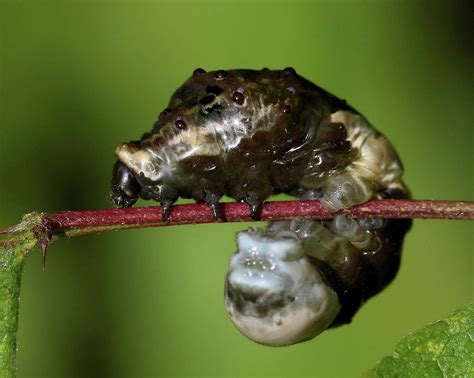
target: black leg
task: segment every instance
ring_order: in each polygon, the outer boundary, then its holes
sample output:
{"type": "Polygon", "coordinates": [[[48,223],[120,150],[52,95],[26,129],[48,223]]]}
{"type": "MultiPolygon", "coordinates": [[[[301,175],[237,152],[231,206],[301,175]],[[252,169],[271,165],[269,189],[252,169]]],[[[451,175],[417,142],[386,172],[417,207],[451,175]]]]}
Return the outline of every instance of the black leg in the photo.
{"type": "Polygon", "coordinates": [[[250,208],[251,214],[251,218],[255,221],[260,221],[261,219],[261,215],[263,203],[262,201],[257,201],[253,199],[247,197],[246,201],[250,208]]]}
{"type": "Polygon", "coordinates": [[[214,220],[221,220],[225,221],[225,216],[219,203],[220,195],[219,195],[215,193],[207,193],[206,195],[205,202],[207,203],[211,210],[212,214],[214,220]]]}

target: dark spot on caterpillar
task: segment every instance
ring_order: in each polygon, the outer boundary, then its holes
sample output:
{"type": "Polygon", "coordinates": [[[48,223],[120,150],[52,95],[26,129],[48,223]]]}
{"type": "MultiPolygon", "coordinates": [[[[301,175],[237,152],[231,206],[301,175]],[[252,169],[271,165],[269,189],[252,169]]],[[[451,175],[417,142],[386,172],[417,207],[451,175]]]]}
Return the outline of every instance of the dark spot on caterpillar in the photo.
{"type": "Polygon", "coordinates": [[[212,94],[208,95],[199,99],[199,104],[203,105],[207,105],[213,102],[216,98],[216,96],[212,94]]]}
{"type": "MultiPolygon", "coordinates": [[[[211,93],[211,94],[205,96],[199,99],[198,103],[199,103],[200,110],[201,114],[206,115],[208,115],[214,112],[216,112],[216,114],[220,116],[219,112],[222,106],[216,101],[217,99],[215,94],[211,93]]],[[[213,91],[220,87],[214,87],[213,91]]]]}
{"type": "MultiPolygon", "coordinates": [[[[201,109],[201,113],[204,115],[208,115],[215,114],[219,116],[220,118],[220,111],[222,107],[220,104],[219,104],[216,103],[209,107],[202,107],[201,109]]],[[[216,121],[218,120],[216,119],[215,119],[216,121]]]]}
{"type": "Polygon", "coordinates": [[[343,123],[337,122],[324,121],[320,123],[320,126],[317,131],[317,135],[318,139],[325,142],[328,141],[339,141],[347,139],[347,130],[343,123]]]}
{"type": "Polygon", "coordinates": [[[243,94],[237,91],[235,91],[232,96],[233,101],[240,105],[242,105],[244,103],[244,99],[245,99],[243,94]]]}
{"type": "Polygon", "coordinates": [[[177,117],[177,118],[175,122],[176,127],[181,130],[183,130],[187,128],[187,126],[185,122],[183,121],[181,117],[177,117]]]}
{"type": "Polygon", "coordinates": [[[285,69],[284,67],[283,73],[287,75],[296,75],[296,72],[294,68],[292,67],[286,67],[285,69]]]}
{"type": "Polygon", "coordinates": [[[207,109],[208,113],[212,113],[214,112],[220,116],[220,112],[222,108],[222,106],[218,104],[214,104],[211,108],[207,109]]]}
{"type": "Polygon", "coordinates": [[[217,80],[224,80],[228,75],[228,73],[224,70],[219,70],[214,74],[214,78],[217,80]]]}
{"type": "Polygon", "coordinates": [[[205,70],[201,68],[198,68],[193,71],[193,76],[202,75],[200,74],[205,74],[206,72],[205,70]]]}
{"type": "Polygon", "coordinates": [[[286,115],[287,114],[291,113],[291,106],[287,105],[285,105],[283,109],[283,111],[286,115]]]}
{"type": "Polygon", "coordinates": [[[209,93],[213,94],[217,96],[220,95],[223,91],[223,89],[219,86],[207,86],[206,88],[206,92],[209,93]]]}
{"type": "Polygon", "coordinates": [[[334,152],[337,151],[349,150],[351,148],[351,144],[349,141],[345,140],[342,140],[338,141],[330,142],[330,147],[334,152]]]}

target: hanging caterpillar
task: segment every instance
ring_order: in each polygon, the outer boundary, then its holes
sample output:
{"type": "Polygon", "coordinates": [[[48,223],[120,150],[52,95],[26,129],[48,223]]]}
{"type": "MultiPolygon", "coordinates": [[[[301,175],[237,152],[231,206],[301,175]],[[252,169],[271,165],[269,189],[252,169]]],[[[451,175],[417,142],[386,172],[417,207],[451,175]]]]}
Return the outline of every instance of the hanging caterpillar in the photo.
{"type": "MultiPolygon", "coordinates": [[[[378,198],[408,198],[409,193],[401,179],[403,168],[394,149],[387,139],[370,126],[366,119],[348,104],[296,74],[293,68],[281,70],[238,70],[206,72],[200,68],[174,93],[167,108],[162,111],[151,132],[143,134],[140,140],[120,144],[115,151],[118,158],[113,171],[111,198],[117,206],[130,207],[140,198],[161,202],[165,221],[174,202],[180,197],[194,199],[208,204],[215,218],[219,218],[219,200],[224,194],[249,204],[253,219],[258,220],[262,203],[272,194],[285,193],[304,199],[318,199],[332,212],[378,198]]],[[[228,315],[242,333],[258,343],[273,346],[287,345],[311,339],[325,329],[350,322],[357,310],[366,300],[380,291],[394,278],[398,269],[403,238],[411,225],[410,220],[355,220],[338,215],[333,221],[313,221],[297,219],[269,224],[265,230],[254,228],[239,233],[237,237],[238,249],[231,259],[225,283],[225,304],[228,315]]]]}

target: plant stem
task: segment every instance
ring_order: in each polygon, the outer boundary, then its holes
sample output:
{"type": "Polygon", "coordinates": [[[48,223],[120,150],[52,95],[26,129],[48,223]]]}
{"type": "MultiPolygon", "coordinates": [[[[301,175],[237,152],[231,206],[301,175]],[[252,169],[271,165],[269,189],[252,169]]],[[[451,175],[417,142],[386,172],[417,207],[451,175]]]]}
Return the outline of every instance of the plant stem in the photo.
{"type": "MultiPolygon", "coordinates": [[[[162,210],[159,206],[136,208],[75,211],[67,211],[47,214],[39,213],[32,213],[25,215],[21,223],[0,231],[0,376],[15,377],[16,334],[18,322],[18,310],[22,268],[25,256],[39,241],[42,250],[44,262],[48,245],[51,241],[66,236],[74,236],[123,229],[219,222],[212,218],[211,210],[205,204],[174,205],[167,222],[162,221],[162,210]]],[[[261,219],[271,221],[286,220],[297,217],[316,220],[331,219],[340,214],[356,218],[420,218],[474,220],[474,202],[460,201],[394,200],[376,200],[333,214],[321,206],[320,201],[290,201],[265,203],[262,209],[261,219]]],[[[242,203],[223,203],[220,210],[227,222],[251,221],[250,211],[247,205],[242,203]]]]}
{"type": "MultiPolygon", "coordinates": [[[[286,220],[297,217],[317,220],[334,218],[337,214],[343,214],[355,218],[416,218],[474,220],[474,202],[462,201],[397,200],[374,200],[336,213],[332,213],[325,209],[319,201],[293,201],[271,202],[265,203],[262,210],[261,219],[271,221],[286,220]]],[[[68,211],[48,214],[44,215],[45,224],[53,234],[61,233],[69,236],[120,229],[154,227],[188,224],[195,224],[217,222],[212,217],[210,209],[204,204],[174,205],[167,222],[161,221],[161,207],[157,206],[137,208],[96,210],[86,211],[68,211]]],[[[223,214],[226,222],[233,222],[252,221],[249,208],[246,204],[233,202],[221,204],[223,214]]]]}

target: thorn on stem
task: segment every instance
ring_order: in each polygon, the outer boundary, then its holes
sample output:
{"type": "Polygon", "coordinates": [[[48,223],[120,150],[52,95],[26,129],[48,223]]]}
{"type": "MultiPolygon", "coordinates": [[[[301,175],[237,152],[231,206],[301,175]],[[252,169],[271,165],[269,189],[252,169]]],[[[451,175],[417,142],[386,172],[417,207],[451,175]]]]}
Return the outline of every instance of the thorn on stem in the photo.
{"type": "Polygon", "coordinates": [[[50,223],[47,219],[43,218],[41,224],[36,227],[34,231],[39,242],[41,250],[42,266],[42,270],[45,271],[46,262],[47,254],[48,247],[51,241],[53,232],[52,227],[50,223]]]}
{"type": "Polygon", "coordinates": [[[42,270],[45,271],[46,262],[47,252],[48,246],[50,242],[51,241],[46,238],[42,237],[39,237],[40,247],[41,247],[42,259],[42,270]]]}

